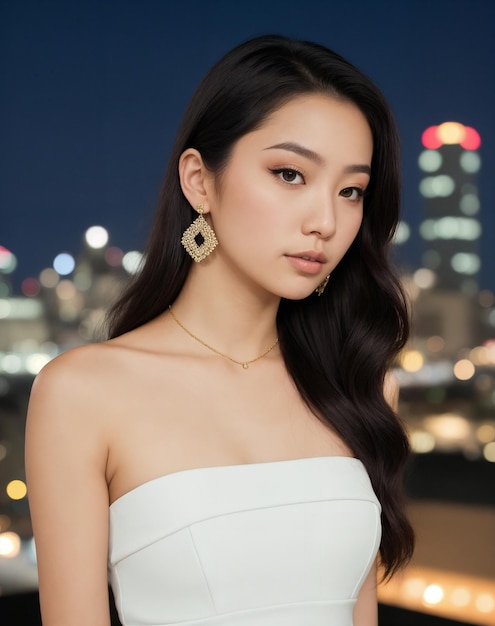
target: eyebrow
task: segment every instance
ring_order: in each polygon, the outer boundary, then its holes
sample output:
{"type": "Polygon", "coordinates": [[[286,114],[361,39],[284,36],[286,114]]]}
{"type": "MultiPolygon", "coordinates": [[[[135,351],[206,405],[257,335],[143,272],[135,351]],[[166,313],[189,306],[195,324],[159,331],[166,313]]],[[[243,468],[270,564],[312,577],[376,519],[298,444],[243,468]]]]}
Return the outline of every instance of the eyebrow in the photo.
{"type": "MultiPolygon", "coordinates": [[[[267,147],[266,150],[275,149],[280,149],[292,152],[310,160],[311,160],[320,165],[324,163],[324,159],[317,153],[294,142],[286,142],[267,147]]],[[[365,164],[353,164],[344,168],[344,173],[362,173],[371,175],[371,169],[369,165],[365,164]]]]}

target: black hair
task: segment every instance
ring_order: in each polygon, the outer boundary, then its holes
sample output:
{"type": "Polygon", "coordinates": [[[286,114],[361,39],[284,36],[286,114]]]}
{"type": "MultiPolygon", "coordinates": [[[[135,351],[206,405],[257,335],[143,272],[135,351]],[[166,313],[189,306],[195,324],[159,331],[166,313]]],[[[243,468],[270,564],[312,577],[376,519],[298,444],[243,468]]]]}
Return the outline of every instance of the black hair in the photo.
{"type": "Polygon", "coordinates": [[[414,542],[413,531],[404,513],[402,494],[402,471],[409,453],[407,436],[399,419],[383,397],[384,380],[396,357],[407,341],[409,325],[406,299],[389,260],[391,242],[399,217],[400,195],[400,161],[398,136],[392,114],[381,92],[363,73],[339,55],[320,44],[271,35],[252,39],[236,47],[213,66],[200,83],[186,110],[172,150],[142,268],[109,312],[109,337],[115,337],[142,325],[163,313],[179,294],[188,274],[192,261],[181,244],[181,235],[197,216],[181,191],[178,169],[179,157],[185,149],[194,148],[199,151],[207,168],[220,178],[236,140],[262,125],[270,114],[298,95],[319,93],[354,103],[367,119],[373,138],[371,178],[364,201],[363,220],[356,239],[332,274],[330,284],[321,297],[313,294],[302,300],[282,300],[276,317],[281,350],[288,371],[304,400],[319,419],[334,430],[365,465],[382,507],[382,534],[380,557],[385,577],[390,576],[408,561],[412,554],[414,542]]]}

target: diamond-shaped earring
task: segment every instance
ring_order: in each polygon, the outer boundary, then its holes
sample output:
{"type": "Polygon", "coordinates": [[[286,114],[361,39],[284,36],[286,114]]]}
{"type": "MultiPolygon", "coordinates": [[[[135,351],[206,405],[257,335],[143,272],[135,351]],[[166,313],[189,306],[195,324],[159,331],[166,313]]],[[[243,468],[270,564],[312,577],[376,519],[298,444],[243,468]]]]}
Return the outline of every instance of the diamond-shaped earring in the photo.
{"type": "Polygon", "coordinates": [[[204,209],[204,205],[200,204],[195,208],[199,215],[186,230],[183,234],[181,242],[188,253],[195,262],[200,262],[206,258],[215,248],[219,244],[213,230],[206,221],[203,216],[204,209]]]}

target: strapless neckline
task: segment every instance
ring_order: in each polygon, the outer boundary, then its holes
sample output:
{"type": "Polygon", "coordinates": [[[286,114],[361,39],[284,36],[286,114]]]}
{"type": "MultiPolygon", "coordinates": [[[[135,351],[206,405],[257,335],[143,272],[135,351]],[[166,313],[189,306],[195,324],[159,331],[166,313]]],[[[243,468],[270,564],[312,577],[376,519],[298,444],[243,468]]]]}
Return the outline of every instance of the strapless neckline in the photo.
{"type": "Polygon", "coordinates": [[[313,626],[352,626],[352,614],[360,588],[375,560],[381,537],[380,506],[363,463],[354,457],[329,455],[242,464],[198,467],[172,472],[149,480],[122,495],[112,503],[109,513],[109,575],[121,623],[126,626],[299,626],[306,624],[313,626]]]}
{"type": "Polygon", "coordinates": [[[116,498],[108,507],[111,509],[122,501],[154,483],[165,482],[187,475],[212,471],[218,471],[222,470],[229,471],[248,471],[247,468],[258,469],[288,465],[308,463],[316,462],[320,463],[327,460],[331,462],[341,462],[350,461],[363,465],[362,461],[355,457],[339,455],[327,455],[323,456],[303,457],[288,459],[264,461],[248,463],[213,465],[196,467],[179,470],[160,475],[145,481],[116,498]]]}

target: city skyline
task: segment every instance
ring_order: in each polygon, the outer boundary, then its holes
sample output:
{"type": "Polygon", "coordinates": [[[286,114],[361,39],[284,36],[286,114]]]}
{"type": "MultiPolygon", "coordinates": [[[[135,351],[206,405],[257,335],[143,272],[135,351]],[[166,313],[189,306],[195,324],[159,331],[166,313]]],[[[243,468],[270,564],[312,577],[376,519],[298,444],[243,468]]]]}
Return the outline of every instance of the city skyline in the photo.
{"type": "Polygon", "coordinates": [[[288,3],[274,2],[267,7],[254,1],[239,21],[239,10],[222,1],[207,3],[191,2],[186,9],[171,3],[118,2],[74,4],[0,3],[0,37],[3,54],[2,81],[7,94],[0,107],[0,130],[5,142],[0,155],[0,205],[2,209],[0,244],[15,253],[19,264],[14,276],[17,291],[21,279],[39,274],[60,252],[80,253],[86,228],[97,224],[109,229],[112,244],[126,250],[143,249],[168,155],[183,110],[197,82],[211,64],[229,48],[244,39],[265,32],[277,32],[314,40],[336,49],[370,75],[388,98],[397,118],[403,146],[403,218],[411,228],[411,239],[398,247],[398,263],[414,270],[421,265],[422,241],[418,231],[426,210],[419,192],[421,135],[427,127],[452,120],[474,128],[481,134],[480,219],[482,224],[480,288],[495,290],[495,262],[490,234],[495,231],[495,213],[489,189],[489,173],[495,168],[495,132],[493,116],[495,93],[489,61],[495,54],[494,38],[490,36],[495,22],[495,6],[489,2],[440,2],[427,7],[407,2],[381,2],[371,7],[362,1],[341,5],[309,1],[302,12],[281,11],[288,3]]]}

